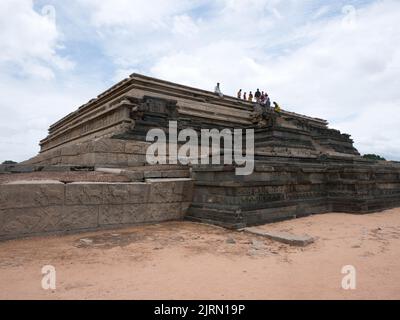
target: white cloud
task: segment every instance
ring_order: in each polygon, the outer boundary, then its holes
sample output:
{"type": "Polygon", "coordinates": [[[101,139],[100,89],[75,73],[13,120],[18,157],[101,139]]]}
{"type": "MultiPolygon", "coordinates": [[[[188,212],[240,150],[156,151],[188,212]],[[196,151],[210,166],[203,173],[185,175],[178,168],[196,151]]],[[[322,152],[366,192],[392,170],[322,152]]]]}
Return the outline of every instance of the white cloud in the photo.
{"type": "Polygon", "coordinates": [[[120,26],[131,26],[146,25],[149,27],[156,27],[162,25],[164,18],[178,13],[184,11],[192,6],[193,1],[189,0],[172,0],[168,1],[162,0],[137,0],[133,1],[129,0],[105,0],[101,1],[93,0],[79,0],[80,3],[91,8],[93,13],[92,17],[92,21],[97,27],[107,26],[111,27],[120,26]]]}
{"type": "Polygon", "coordinates": [[[72,62],[57,55],[56,51],[59,47],[60,34],[57,29],[54,19],[49,14],[41,15],[33,10],[33,4],[32,0],[1,0],[0,5],[0,68],[4,68],[12,65],[19,67],[22,74],[46,79],[50,79],[54,78],[53,68],[58,68],[64,70],[73,67],[72,62]]]}
{"type": "Polygon", "coordinates": [[[61,45],[61,36],[56,26],[50,7],[45,8],[44,16],[33,10],[33,4],[31,0],[1,0],[0,5],[0,147],[0,162],[8,159],[22,161],[37,154],[39,141],[45,137],[49,125],[77,107],[79,102],[88,94],[97,94],[96,90],[89,90],[88,85],[83,86],[77,82],[71,81],[71,87],[60,85],[56,82],[48,81],[56,78],[56,71],[69,71],[73,65],[70,61],[58,55],[57,51],[61,45]]]}
{"type": "MultiPolygon", "coordinates": [[[[397,110],[400,103],[400,31],[395,27],[400,18],[400,2],[387,0],[377,3],[356,11],[346,10],[347,16],[341,16],[322,21],[309,22],[304,26],[293,31],[283,42],[295,40],[301,44],[278,54],[268,50],[263,51],[259,48],[264,44],[268,45],[262,37],[259,42],[253,43],[246,37],[238,37],[236,42],[230,41],[214,41],[198,47],[183,48],[159,59],[151,70],[154,75],[211,89],[214,82],[221,81],[226,93],[234,94],[238,88],[253,90],[259,87],[266,90],[287,109],[306,114],[328,119],[332,123],[332,127],[338,127],[345,132],[352,134],[357,146],[362,153],[380,153],[400,160],[400,131],[398,127],[400,123],[400,115],[397,110]]],[[[243,30],[232,30],[237,36],[243,30]]],[[[237,29],[245,22],[239,21],[237,29]]]]}
{"type": "Polygon", "coordinates": [[[190,16],[186,15],[178,15],[173,18],[173,27],[172,29],[174,34],[181,35],[185,37],[190,37],[194,35],[199,32],[199,28],[197,25],[190,16]]]}
{"type": "MultiPolygon", "coordinates": [[[[110,79],[118,81],[135,71],[178,82],[212,90],[217,81],[221,82],[224,92],[234,95],[239,88],[249,91],[258,88],[266,90],[287,109],[309,115],[325,118],[335,127],[353,135],[357,146],[362,153],[378,153],[400,160],[400,132],[397,128],[400,121],[397,110],[399,103],[400,38],[397,23],[400,19],[400,2],[393,0],[378,0],[373,4],[355,10],[347,6],[342,13],[335,1],[231,0],[202,1],[158,0],[76,0],[72,7],[80,12],[70,15],[72,22],[88,35],[93,35],[90,42],[95,42],[99,53],[109,58],[110,79]]],[[[2,0],[0,4],[0,71],[8,75],[0,78],[1,92],[11,92],[12,99],[0,103],[1,118],[0,125],[1,152],[11,155],[22,149],[9,145],[5,132],[14,132],[19,124],[7,120],[12,117],[30,127],[20,137],[21,147],[45,137],[45,127],[91,97],[99,93],[95,89],[101,86],[87,84],[87,79],[69,75],[71,63],[58,54],[64,39],[51,16],[37,14],[32,8],[32,0],[2,0]],[[16,65],[24,74],[43,79],[53,79],[60,70],[73,86],[43,84],[43,89],[33,86],[32,81],[19,82],[13,78],[16,65]],[[25,99],[15,110],[13,101],[22,93],[25,99]]]]}
{"type": "Polygon", "coordinates": [[[0,75],[0,91],[2,95],[0,102],[0,163],[5,160],[23,161],[37,154],[39,150],[38,142],[46,137],[47,130],[50,125],[72,111],[76,110],[79,106],[88,101],[100,92],[100,88],[94,84],[90,83],[84,83],[78,79],[72,79],[67,83],[59,84],[44,80],[30,79],[23,81],[4,75],[0,75]]]}

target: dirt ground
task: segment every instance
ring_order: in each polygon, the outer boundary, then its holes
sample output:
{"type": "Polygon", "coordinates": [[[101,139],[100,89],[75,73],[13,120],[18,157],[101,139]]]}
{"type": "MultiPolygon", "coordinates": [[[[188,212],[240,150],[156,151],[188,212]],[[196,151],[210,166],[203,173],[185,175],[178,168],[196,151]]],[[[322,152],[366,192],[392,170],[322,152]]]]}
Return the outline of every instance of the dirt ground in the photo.
{"type": "Polygon", "coordinates": [[[215,227],[187,222],[176,222],[134,227],[118,230],[63,236],[17,240],[0,243],[0,299],[400,299],[400,208],[370,215],[326,214],[262,226],[261,229],[285,231],[297,234],[307,234],[317,238],[315,243],[305,248],[293,247],[242,232],[230,231],[215,227]],[[45,291],[41,288],[42,277],[41,270],[44,265],[53,265],[56,269],[56,290],[45,291]],[[341,286],[343,276],[341,272],[344,265],[353,265],[356,270],[356,290],[344,290],[341,286]]]}

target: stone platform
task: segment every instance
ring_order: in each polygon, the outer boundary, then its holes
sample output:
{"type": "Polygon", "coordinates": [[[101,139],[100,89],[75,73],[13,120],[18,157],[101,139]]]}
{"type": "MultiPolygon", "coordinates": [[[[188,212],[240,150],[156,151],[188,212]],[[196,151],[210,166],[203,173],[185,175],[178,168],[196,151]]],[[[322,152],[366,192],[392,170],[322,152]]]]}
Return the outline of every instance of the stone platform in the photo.
{"type": "Polygon", "coordinates": [[[183,219],[191,200],[192,179],[146,179],[145,182],[124,183],[120,182],[80,182],[64,183],[54,180],[17,181],[0,184],[0,240],[37,235],[94,230],[137,224],[183,219]]]}
{"type": "Polygon", "coordinates": [[[195,182],[194,197],[187,218],[192,220],[216,224],[231,228],[239,228],[322,213],[335,212],[353,213],[357,214],[373,212],[400,206],[400,168],[399,164],[377,163],[371,163],[362,159],[355,160],[343,159],[326,159],[302,161],[282,158],[278,162],[276,159],[256,163],[255,172],[249,176],[236,176],[233,167],[225,166],[217,166],[208,168],[202,167],[193,167],[193,178],[195,182]]]}
{"type": "MultiPolygon", "coordinates": [[[[112,172],[129,180],[131,184],[114,186],[130,199],[128,189],[137,188],[139,194],[132,195],[132,199],[140,198],[141,202],[125,202],[117,197],[107,204],[108,194],[113,187],[88,185],[89,189],[98,187],[103,191],[102,203],[86,203],[95,212],[88,221],[91,227],[102,227],[106,208],[109,221],[161,221],[174,217],[216,224],[231,228],[239,228],[313,214],[335,211],[353,213],[365,213],[400,206],[400,163],[384,161],[369,161],[362,158],[354,147],[351,136],[330,128],[326,120],[306,116],[283,110],[279,113],[267,108],[229,96],[220,97],[214,93],[136,74],[133,74],[64,118],[50,126],[48,136],[40,142],[41,150],[37,156],[16,166],[0,166],[0,173],[91,169],[98,172],[112,172]],[[255,137],[254,164],[256,169],[250,176],[239,176],[235,174],[236,165],[149,165],[146,160],[146,151],[150,144],[146,139],[147,131],[156,128],[164,130],[168,138],[168,121],[177,121],[178,130],[189,128],[199,132],[203,129],[254,129],[255,137]],[[168,182],[161,185],[157,192],[159,200],[147,198],[148,190],[156,182],[148,180],[153,178],[164,179],[193,179],[194,189],[185,186],[176,200],[174,213],[163,209],[170,194],[168,182]],[[166,212],[165,216],[155,214],[157,210],[166,212]]],[[[10,196],[25,205],[24,194],[34,187],[1,185],[2,195],[0,199],[0,219],[5,235],[17,225],[28,227],[33,224],[33,233],[40,232],[47,224],[40,219],[27,217],[16,206],[4,206],[10,196]],[[20,190],[17,197],[9,190],[20,190]]],[[[82,203],[70,203],[68,198],[62,198],[61,194],[71,189],[80,190],[83,196],[87,195],[86,189],[79,184],[56,184],[42,187],[49,191],[62,215],[48,228],[60,230],[69,228],[69,216],[88,216],[84,208],[79,214],[82,203]],[[60,191],[60,199],[52,189],[60,191]]],[[[51,210],[44,212],[44,216],[58,216],[53,210],[54,204],[48,204],[51,210]]],[[[25,208],[36,210],[27,200],[25,208]]]]}

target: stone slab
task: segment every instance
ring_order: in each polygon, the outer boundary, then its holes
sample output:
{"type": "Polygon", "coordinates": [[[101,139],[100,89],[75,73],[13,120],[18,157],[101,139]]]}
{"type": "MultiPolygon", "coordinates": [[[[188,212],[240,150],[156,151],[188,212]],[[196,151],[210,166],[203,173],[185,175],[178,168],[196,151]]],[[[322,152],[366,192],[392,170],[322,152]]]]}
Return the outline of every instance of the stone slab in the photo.
{"type": "Polygon", "coordinates": [[[104,173],[117,174],[117,175],[122,173],[123,171],[122,169],[112,168],[96,168],[95,171],[104,173]]]}
{"type": "Polygon", "coordinates": [[[104,205],[100,206],[99,213],[99,226],[115,225],[130,224],[148,222],[149,218],[147,212],[147,204],[145,203],[143,204],[119,205],[104,205]]]}
{"type": "Polygon", "coordinates": [[[303,247],[311,244],[315,242],[314,238],[307,235],[295,235],[287,232],[267,231],[257,228],[247,228],[243,229],[245,232],[270,239],[276,241],[287,244],[293,246],[298,246],[303,247]]]}
{"type": "Polygon", "coordinates": [[[64,204],[64,184],[57,181],[16,181],[0,185],[0,209],[25,208],[30,208],[51,206],[64,204]]]}
{"type": "Polygon", "coordinates": [[[60,165],[58,166],[46,166],[42,167],[41,172],[67,172],[72,171],[73,167],[71,166],[64,166],[60,165]]]}
{"type": "Polygon", "coordinates": [[[66,185],[66,196],[65,201],[66,205],[89,205],[112,204],[130,204],[145,203],[148,201],[148,197],[150,186],[149,184],[137,182],[138,183],[89,183],[85,182],[83,183],[79,182],[77,183],[73,183],[66,185]]]}
{"type": "Polygon", "coordinates": [[[24,208],[0,210],[0,239],[6,237],[17,237],[47,233],[52,232],[65,232],[75,230],[93,229],[97,227],[98,215],[98,208],[95,206],[72,206],[68,207],[58,206],[46,206],[35,208],[24,208]]]}
{"type": "Polygon", "coordinates": [[[185,214],[185,210],[187,210],[186,205],[179,202],[175,202],[173,203],[149,203],[147,209],[147,216],[150,222],[165,221],[176,220],[182,220],[185,214]]]}
{"type": "Polygon", "coordinates": [[[150,188],[149,203],[162,203],[183,202],[191,201],[189,199],[192,195],[193,183],[191,179],[183,178],[179,178],[175,179],[146,179],[145,181],[150,184],[150,188]]]}
{"type": "Polygon", "coordinates": [[[123,170],[121,173],[121,175],[125,176],[131,180],[132,181],[143,181],[144,179],[144,173],[143,171],[139,171],[123,170]]]}

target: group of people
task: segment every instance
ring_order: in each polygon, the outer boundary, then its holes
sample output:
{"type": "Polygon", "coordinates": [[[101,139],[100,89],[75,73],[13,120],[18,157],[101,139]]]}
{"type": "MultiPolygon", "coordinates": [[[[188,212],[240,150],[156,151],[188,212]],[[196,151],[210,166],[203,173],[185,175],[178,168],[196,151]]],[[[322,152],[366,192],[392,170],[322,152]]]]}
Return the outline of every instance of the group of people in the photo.
{"type": "MultiPolygon", "coordinates": [[[[257,90],[253,95],[252,91],[250,91],[248,97],[246,92],[243,93],[243,100],[246,100],[251,102],[255,101],[257,103],[261,103],[259,104],[270,106],[271,104],[270,98],[269,97],[267,93],[258,89],[257,90]]],[[[240,89],[237,94],[237,97],[238,99],[242,99],[242,89],[240,89]]]]}
{"type": "MultiPolygon", "coordinates": [[[[247,96],[247,92],[244,92],[242,97],[242,89],[240,89],[237,94],[237,98],[245,100],[251,102],[255,102],[262,105],[266,107],[271,107],[271,101],[269,95],[265,92],[258,89],[256,91],[253,96],[253,94],[251,90],[247,96]]],[[[223,95],[220,88],[220,83],[217,83],[217,85],[215,88],[215,93],[219,95],[221,97],[223,97],[223,95]]],[[[275,110],[275,111],[279,112],[282,110],[277,102],[273,102],[273,106],[275,110]]]]}
{"type": "MultiPolygon", "coordinates": [[[[251,102],[255,101],[255,102],[260,104],[263,106],[267,107],[271,107],[271,101],[269,95],[265,92],[258,89],[256,91],[253,96],[252,90],[251,92],[250,90],[248,97],[246,92],[243,93],[243,98],[242,95],[242,89],[240,89],[237,94],[237,98],[245,100],[251,102]]],[[[273,102],[273,106],[275,110],[275,111],[279,112],[282,110],[277,102],[273,102]]]]}

